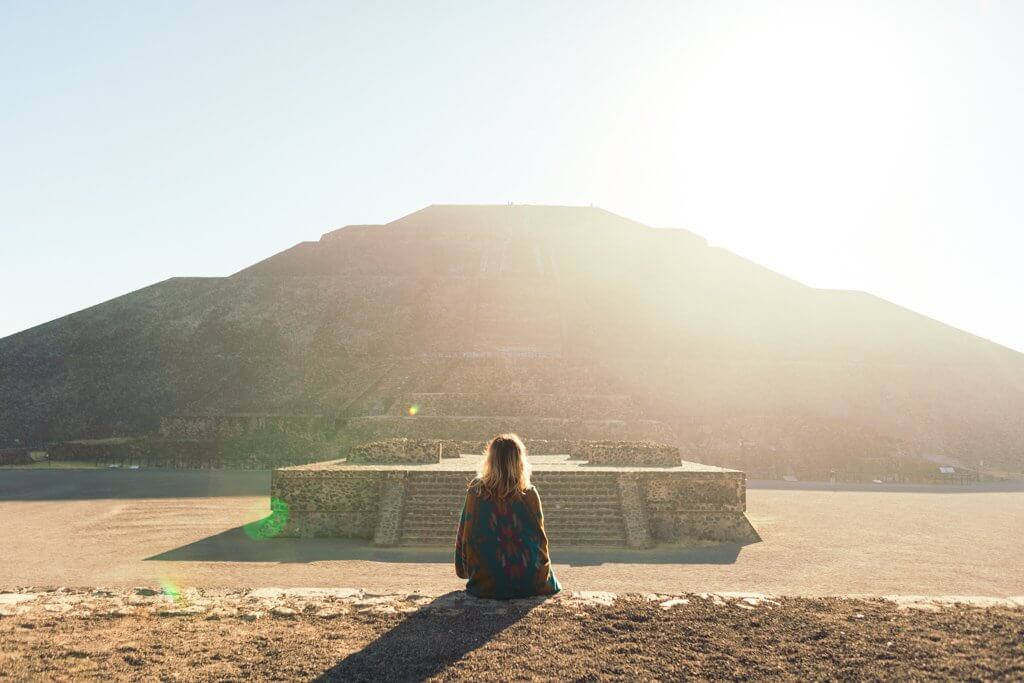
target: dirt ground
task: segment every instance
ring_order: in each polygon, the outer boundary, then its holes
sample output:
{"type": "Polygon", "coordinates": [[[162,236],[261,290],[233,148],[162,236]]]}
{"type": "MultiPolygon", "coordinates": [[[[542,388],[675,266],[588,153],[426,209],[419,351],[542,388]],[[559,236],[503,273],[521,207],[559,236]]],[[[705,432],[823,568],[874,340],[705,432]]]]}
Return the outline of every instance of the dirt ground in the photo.
{"type": "MultiPolygon", "coordinates": [[[[381,549],[342,540],[250,539],[241,526],[268,514],[269,475],[261,472],[85,471],[0,470],[0,589],[32,585],[95,587],[159,586],[164,581],[187,587],[242,588],[257,586],[359,586],[382,594],[415,591],[437,594],[462,587],[453,574],[450,549],[381,549]]],[[[748,515],[763,540],[752,545],[641,551],[552,549],[556,572],[567,589],[665,593],[739,591],[801,596],[906,594],[1007,596],[1024,595],[1024,545],[1019,538],[1024,525],[1024,489],[919,487],[831,490],[826,487],[781,489],[749,488],[748,515]]]]}
{"type": "Polygon", "coordinates": [[[464,594],[371,596],[355,590],[261,590],[249,592],[186,591],[168,596],[143,589],[136,591],[65,591],[0,596],[0,675],[0,679],[133,680],[573,680],[785,679],[800,680],[1018,680],[1024,676],[1024,609],[1004,604],[985,607],[917,602],[910,607],[881,599],[795,598],[770,599],[759,596],[562,594],[551,599],[502,602],[476,600],[464,594]]]}

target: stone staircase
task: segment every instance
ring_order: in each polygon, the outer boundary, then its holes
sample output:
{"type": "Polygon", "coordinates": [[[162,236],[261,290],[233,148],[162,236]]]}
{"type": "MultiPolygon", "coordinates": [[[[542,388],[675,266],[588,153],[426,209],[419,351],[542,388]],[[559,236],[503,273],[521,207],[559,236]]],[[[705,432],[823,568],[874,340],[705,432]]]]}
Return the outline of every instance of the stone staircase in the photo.
{"type": "Polygon", "coordinates": [[[545,518],[545,525],[551,546],[609,546],[622,547],[626,545],[625,529],[617,477],[617,473],[591,472],[549,472],[537,472],[532,478],[540,494],[545,518]]]}
{"type": "Polygon", "coordinates": [[[466,493],[466,485],[473,476],[471,472],[456,471],[448,472],[410,473],[407,477],[399,539],[399,545],[448,546],[454,548],[456,533],[466,493]]]}
{"type": "MultiPolygon", "coordinates": [[[[626,538],[617,478],[615,473],[589,472],[583,475],[579,472],[536,472],[533,478],[541,494],[547,532],[552,547],[577,546],[626,546],[626,538]]],[[[466,484],[471,475],[467,472],[425,472],[412,474],[407,479],[399,540],[400,545],[454,546],[455,536],[465,496],[466,484]]]]}

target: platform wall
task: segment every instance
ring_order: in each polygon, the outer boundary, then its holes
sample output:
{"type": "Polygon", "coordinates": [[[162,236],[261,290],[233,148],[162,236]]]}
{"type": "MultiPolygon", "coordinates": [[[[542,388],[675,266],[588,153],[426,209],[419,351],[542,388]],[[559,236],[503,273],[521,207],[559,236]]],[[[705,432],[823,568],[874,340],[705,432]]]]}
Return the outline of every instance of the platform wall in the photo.
{"type": "MultiPolygon", "coordinates": [[[[274,470],[272,481],[272,497],[283,503],[287,518],[281,535],[289,537],[335,537],[368,539],[382,545],[393,545],[402,535],[401,522],[406,504],[405,493],[420,478],[436,478],[440,471],[411,466],[400,470],[331,468],[329,463],[274,470]]],[[[714,541],[737,543],[749,543],[760,539],[745,515],[745,474],[734,471],[662,471],[637,468],[614,473],[625,532],[625,544],[632,547],[647,547],[658,544],[714,541]]],[[[546,471],[536,471],[533,478],[542,494],[547,520],[564,513],[559,511],[559,498],[543,494],[546,471]]],[[[562,491],[566,478],[579,480],[580,490],[593,485],[597,471],[581,468],[577,471],[558,471],[562,491]]],[[[453,498],[438,501],[438,506],[451,506],[453,498]]],[[[454,543],[455,529],[453,524],[450,537],[454,543]]],[[[473,475],[465,472],[465,480],[473,475]]]]}

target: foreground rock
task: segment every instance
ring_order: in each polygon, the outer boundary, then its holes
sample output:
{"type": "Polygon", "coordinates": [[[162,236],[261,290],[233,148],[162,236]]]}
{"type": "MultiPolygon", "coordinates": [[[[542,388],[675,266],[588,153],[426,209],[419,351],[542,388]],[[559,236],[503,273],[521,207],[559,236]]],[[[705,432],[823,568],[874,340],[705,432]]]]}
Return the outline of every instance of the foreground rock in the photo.
{"type": "Polygon", "coordinates": [[[170,586],[159,592],[145,587],[132,590],[25,589],[0,595],[0,678],[135,679],[337,679],[341,680],[418,679],[560,679],[564,680],[789,678],[794,679],[1015,679],[1024,671],[1024,599],[904,598],[899,599],[783,598],[755,594],[625,595],[597,592],[564,593],[549,600],[480,601],[459,592],[442,595],[373,595],[357,589],[302,589],[266,588],[250,591],[181,590],[170,586]]]}

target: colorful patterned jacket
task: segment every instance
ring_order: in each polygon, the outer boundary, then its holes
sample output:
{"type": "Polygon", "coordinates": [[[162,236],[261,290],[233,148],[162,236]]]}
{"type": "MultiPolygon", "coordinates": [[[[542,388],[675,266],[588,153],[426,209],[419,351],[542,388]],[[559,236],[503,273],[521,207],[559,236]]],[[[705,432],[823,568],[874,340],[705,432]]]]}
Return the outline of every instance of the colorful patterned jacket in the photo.
{"type": "Polygon", "coordinates": [[[466,591],[480,598],[508,599],[558,593],[561,587],[551,568],[541,502],[536,488],[532,487],[523,493],[502,501],[494,501],[481,495],[479,486],[475,481],[468,490],[459,526],[455,551],[456,575],[467,580],[466,591]]]}

